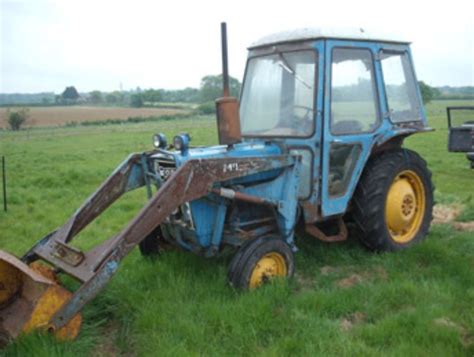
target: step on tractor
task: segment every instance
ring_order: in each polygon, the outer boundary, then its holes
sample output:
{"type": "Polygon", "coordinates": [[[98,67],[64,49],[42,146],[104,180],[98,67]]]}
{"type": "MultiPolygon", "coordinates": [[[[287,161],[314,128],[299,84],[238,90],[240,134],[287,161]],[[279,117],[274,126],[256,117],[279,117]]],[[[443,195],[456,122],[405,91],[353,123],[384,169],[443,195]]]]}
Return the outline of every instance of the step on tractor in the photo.
{"type": "Polygon", "coordinates": [[[371,35],[361,29],[340,32],[315,29],[306,29],[275,34],[261,39],[250,46],[240,99],[229,96],[226,26],[222,23],[223,97],[216,100],[217,124],[219,145],[207,147],[192,147],[190,134],[178,133],[169,144],[164,134],[154,134],[151,151],[132,154],[121,164],[64,224],[41,239],[19,259],[0,250],[0,336],[4,344],[21,334],[36,329],[47,331],[62,339],[75,338],[81,326],[81,311],[107,284],[118,269],[121,261],[138,245],[143,256],[158,255],[166,244],[210,258],[233,253],[228,272],[229,283],[236,289],[253,289],[277,277],[291,277],[295,271],[294,254],[297,250],[295,231],[302,232],[325,242],[340,242],[353,233],[365,247],[374,251],[397,251],[411,246],[426,237],[432,219],[433,187],[426,163],[417,153],[402,147],[404,139],[410,135],[429,131],[415,74],[409,43],[371,35]],[[72,239],[124,193],[141,187],[145,189],[149,200],[123,230],[92,249],[84,251],[72,245],[72,239]],[[61,285],[60,274],[71,277],[81,283],[73,293],[61,285]]]}

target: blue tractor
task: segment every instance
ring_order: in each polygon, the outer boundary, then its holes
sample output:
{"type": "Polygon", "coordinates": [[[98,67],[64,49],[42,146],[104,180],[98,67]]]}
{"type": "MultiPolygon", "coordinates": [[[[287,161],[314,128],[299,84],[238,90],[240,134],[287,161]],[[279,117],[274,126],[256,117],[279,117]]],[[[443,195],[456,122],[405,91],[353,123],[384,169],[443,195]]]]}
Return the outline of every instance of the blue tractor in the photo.
{"type": "Polygon", "coordinates": [[[117,270],[120,261],[137,245],[144,256],[157,255],[167,244],[210,258],[229,252],[234,254],[228,270],[228,279],[235,288],[255,288],[275,277],[291,277],[295,269],[294,254],[297,250],[296,231],[304,232],[327,243],[346,240],[349,233],[357,235],[363,245],[374,251],[398,251],[420,241],[426,236],[432,219],[433,187],[426,163],[417,153],[402,147],[404,139],[411,134],[429,131],[413,66],[409,43],[371,36],[362,30],[341,33],[310,29],[275,34],[259,40],[250,47],[240,100],[229,96],[225,23],[222,27],[224,96],[216,101],[219,145],[210,147],[192,147],[190,134],[177,134],[169,145],[163,133],[153,136],[154,149],[129,156],[65,224],[42,239],[19,260],[5,252],[0,252],[0,333],[6,341],[34,328],[43,328],[65,338],[75,338],[81,322],[80,311],[107,283],[117,270]],[[84,252],[68,244],[78,233],[124,193],[145,186],[150,199],[124,230],[91,250],[84,252]],[[69,292],[54,279],[57,273],[70,275],[82,284],[75,292],[69,292]]]}

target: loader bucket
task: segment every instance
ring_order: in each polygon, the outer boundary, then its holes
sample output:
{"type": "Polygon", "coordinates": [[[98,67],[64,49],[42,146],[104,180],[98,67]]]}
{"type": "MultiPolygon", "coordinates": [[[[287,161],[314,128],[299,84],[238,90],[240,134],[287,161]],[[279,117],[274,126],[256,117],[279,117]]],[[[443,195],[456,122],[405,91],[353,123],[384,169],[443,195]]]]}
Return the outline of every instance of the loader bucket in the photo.
{"type": "Polygon", "coordinates": [[[36,329],[41,329],[52,333],[60,339],[74,339],[78,334],[81,323],[81,315],[77,315],[61,329],[54,331],[49,324],[50,320],[63,304],[69,300],[72,295],[69,291],[59,285],[54,273],[48,266],[38,264],[29,266],[13,256],[0,250],[0,348],[22,333],[26,333],[36,329]]]}

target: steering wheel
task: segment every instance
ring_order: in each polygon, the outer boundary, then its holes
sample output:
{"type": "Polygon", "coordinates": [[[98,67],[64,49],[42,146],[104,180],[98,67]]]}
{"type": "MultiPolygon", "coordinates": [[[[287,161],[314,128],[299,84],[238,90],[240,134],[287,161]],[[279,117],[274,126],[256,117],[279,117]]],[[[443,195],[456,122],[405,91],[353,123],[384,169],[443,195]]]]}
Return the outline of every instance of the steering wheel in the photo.
{"type": "Polygon", "coordinates": [[[312,107],[310,107],[302,105],[294,105],[294,108],[297,108],[306,110],[306,111],[301,119],[304,120],[309,120],[311,119],[309,115],[310,113],[310,112],[314,111],[312,107]]]}

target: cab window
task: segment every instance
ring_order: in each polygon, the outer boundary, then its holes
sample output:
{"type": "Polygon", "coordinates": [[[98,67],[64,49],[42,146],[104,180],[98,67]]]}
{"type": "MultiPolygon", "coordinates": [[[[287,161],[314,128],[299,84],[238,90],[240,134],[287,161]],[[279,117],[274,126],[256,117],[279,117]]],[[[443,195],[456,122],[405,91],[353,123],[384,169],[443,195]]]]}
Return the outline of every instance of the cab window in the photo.
{"type": "Polygon", "coordinates": [[[381,63],[385,87],[387,103],[392,122],[401,122],[421,120],[421,111],[418,102],[418,95],[416,89],[416,83],[411,64],[407,52],[397,52],[381,51],[381,63]]]}
{"type": "Polygon", "coordinates": [[[241,127],[243,136],[272,136],[305,137],[312,135],[314,128],[314,121],[315,81],[317,69],[316,52],[312,50],[300,50],[289,52],[281,52],[252,58],[248,61],[241,99],[240,108],[241,127]]]}
{"type": "Polygon", "coordinates": [[[373,131],[378,125],[379,121],[375,79],[372,52],[367,49],[339,48],[335,48],[332,55],[331,96],[331,114],[330,125],[331,133],[335,135],[354,134],[373,131]]]}

